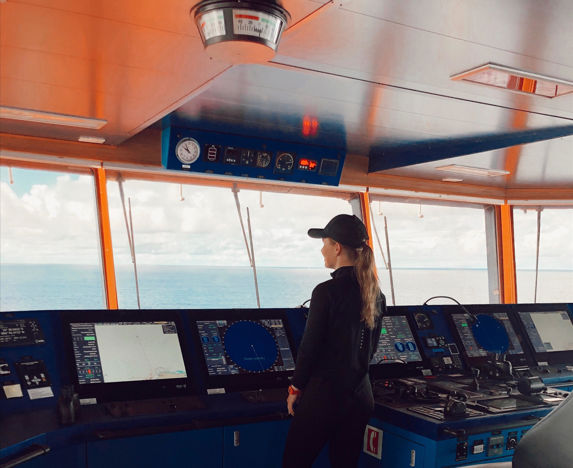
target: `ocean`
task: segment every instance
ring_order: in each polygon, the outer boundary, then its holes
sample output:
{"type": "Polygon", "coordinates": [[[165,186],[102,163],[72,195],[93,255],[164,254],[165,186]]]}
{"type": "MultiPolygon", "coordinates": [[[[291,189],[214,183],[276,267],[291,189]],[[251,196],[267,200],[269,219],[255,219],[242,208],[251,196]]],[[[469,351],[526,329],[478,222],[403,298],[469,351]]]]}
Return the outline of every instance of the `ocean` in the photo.
{"type": "MultiPolygon", "coordinates": [[[[257,308],[252,270],[247,267],[156,266],[139,265],[138,270],[141,307],[149,309],[172,308],[257,308]]],[[[78,309],[105,309],[100,268],[95,265],[51,265],[1,264],[0,269],[0,311],[78,309]]],[[[436,295],[451,296],[465,304],[489,303],[487,271],[480,269],[395,269],[393,273],[396,305],[417,305],[436,295]]],[[[261,307],[296,307],[311,297],[312,290],[318,284],[330,278],[329,271],[323,268],[263,268],[257,269],[261,307]]],[[[537,302],[573,302],[573,271],[540,271],[537,302]]],[[[116,269],[119,308],[138,308],[133,270],[129,267],[120,267],[116,269]]],[[[535,276],[533,271],[518,271],[518,302],[533,302],[535,276]]],[[[392,302],[388,272],[380,269],[379,278],[389,306],[392,302]]],[[[431,303],[451,303],[447,300],[437,299],[431,303]]]]}

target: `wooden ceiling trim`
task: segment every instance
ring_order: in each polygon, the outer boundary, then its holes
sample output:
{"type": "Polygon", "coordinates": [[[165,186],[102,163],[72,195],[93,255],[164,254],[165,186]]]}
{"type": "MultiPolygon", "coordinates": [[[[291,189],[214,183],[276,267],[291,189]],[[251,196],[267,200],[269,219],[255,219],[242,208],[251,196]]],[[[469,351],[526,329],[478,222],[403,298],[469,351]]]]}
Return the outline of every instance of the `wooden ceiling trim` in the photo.
{"type": "MultiPolygon", "coordinates": [[[[88,166],[94,167],[103,163],[111,174],[122,173],[125,178],[203,185],[231,187],[234,183],[238,183],[236,179],[217,179],[207,176],[194,176],[187,173],[161,172],[161,130],[157,128],[149,128],[119,146],[100,145],[10,134],[0,134],[0,145],[3,155],[0,159],[1,165],[49,170],[62,170],[70,172],[84,172],[88,166]],[[133,166],[122,169],[113,166],[123,164],[133,166]]],[[[496,187],[456,183],[445,183],[440,181],[374,173],[368,174],[368,157],[348,154],[341,178],[341,185],[350,189],[330,189],[326,187],[307,187],[296,185],[289,186],[262,181],[239,181],[242,188],[253,190],[344,197],[355,187],[357,193],[367,187],[403,191],[406,197],[411,197],[413,192],[435,194],[437,199],[447,196],[473,197],[477,199],[534,201],[539,200],[573,201],[573,188],[520,188],[508,189],[496,187]]]]}
{"type": "Polygon", "coordinates": [[[119,146],[102,145],[20,135],[0,133],[0,149],[11,152],[67,158],[75,158],[103,162],[123,163],[161,167],[161,130],[156,128],[149,128],[119,146]]]}

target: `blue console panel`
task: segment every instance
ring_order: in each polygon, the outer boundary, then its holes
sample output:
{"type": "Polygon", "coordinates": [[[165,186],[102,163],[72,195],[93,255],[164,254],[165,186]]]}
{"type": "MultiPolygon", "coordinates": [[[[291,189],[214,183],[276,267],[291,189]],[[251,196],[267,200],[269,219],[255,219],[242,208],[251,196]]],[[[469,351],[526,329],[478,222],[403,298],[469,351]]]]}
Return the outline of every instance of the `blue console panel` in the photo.
{"type": "MultiPolygon", "coordinates": [[[[279,467],[290,422],[285,405],[285,376],[289,376],[305,326],[308,309],[107,311],[41,311],[0,314],[0,465],[30,467],[62,467],[159,466],[166,468],[185,466],[218,467],[279,467]],[[123,369],[113,364],[122,353],[132,353],[134,366],[123,369]],[[253,341],[262,341],[245,347],[236,331],[244,329],[253,341]],[[69,400],[70,392],[78,392],[84,404],[76,408],[69,400]],[[161,361],[164,349],[176,350],[174,360],[161,361]],[[252,356],[242,355],[252,349],[260,351],[252,356]]],[[[508,460],[524,434],[564,399],[573,385],[572,342],[567,333],[556,333],[546,324],[559,324],[558,331],[571,327],[572,304],[523,305],[413,306],[391,307],[379,343],[383,355],[370,365],[376,408],[365,434],[360,466],[436,468],[508,460]],[[483,351],[471,331],[472,324],[482,314],[495,318],[507,330],[510,348],[503,360],[483,351]],[[403,343],[411,343],[408,353],[403,343]]],[[[328,468],[327,447],[314,464],[314,468],[328,468]]]]}
{"type": "Polygon", "coordinates": [[[207,174],[214,174],[250,178],[336,186],[339,182],[345,158],[345,149],[325,146],[241,136],[234,134],[169,126],[162,132],[162,164],[166,169],[207,174]]]}

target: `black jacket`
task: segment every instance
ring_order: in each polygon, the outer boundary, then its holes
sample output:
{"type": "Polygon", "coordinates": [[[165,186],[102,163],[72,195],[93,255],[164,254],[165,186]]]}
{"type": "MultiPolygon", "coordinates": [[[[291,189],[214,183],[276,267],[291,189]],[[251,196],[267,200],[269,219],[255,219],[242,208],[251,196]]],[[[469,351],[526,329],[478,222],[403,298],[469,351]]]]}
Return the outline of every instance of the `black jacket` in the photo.
{"type": "Polygon", "coordinates": [[[378,304],[380,312],[376,320],[374,329],[370,330],[361,319],[362,301],[360,295],[359,285],[354,272],[354,267],[349,266],[339,268],[331,274],[332,279],[320,284],[313,290],[308,318],[302,340],[297,355],[296,367],[291,384],[300,389],[304,389],[311,377],[320,377],[332,381],[342,392],[352,392],[367,374],[370,361],[376,350],[381,329],[382,317],[386,307],[384,294],[380,293],[378,304]]]}

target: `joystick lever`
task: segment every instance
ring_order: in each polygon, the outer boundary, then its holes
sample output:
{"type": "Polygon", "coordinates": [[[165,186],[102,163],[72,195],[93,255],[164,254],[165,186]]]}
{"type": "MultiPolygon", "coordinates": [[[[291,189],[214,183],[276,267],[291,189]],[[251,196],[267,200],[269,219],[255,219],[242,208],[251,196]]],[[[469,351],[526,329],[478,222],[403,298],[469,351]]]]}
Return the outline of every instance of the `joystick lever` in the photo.
{"type": "Polygon", "coordinates": [[[479,384],[478,379],[480,375],[480,369],[478,368],[471,368],[473,380],[473,383],[472,390],[477,391],[475,392],[479,391],[479,384]]]}

